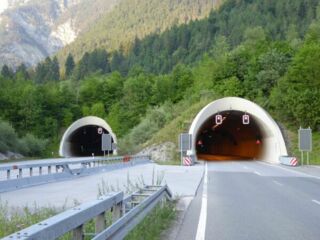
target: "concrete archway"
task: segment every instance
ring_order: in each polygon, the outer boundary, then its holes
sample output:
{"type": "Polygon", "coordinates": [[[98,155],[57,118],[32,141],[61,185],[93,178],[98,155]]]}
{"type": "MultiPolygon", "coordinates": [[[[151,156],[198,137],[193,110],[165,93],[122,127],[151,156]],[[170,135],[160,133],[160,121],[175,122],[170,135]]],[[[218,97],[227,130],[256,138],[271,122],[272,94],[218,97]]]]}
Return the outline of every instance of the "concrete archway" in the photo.
{"type": "MultiPolygon", "coordinates": [[[[74,122],[65,132],[60,143],[59,155],[63,157],[77,157],[92,156],[92,152],[96,156],[101,156],[104,154],[101,150],[101,136],[98,132],[98,128],[102,128],[103,133],[111,134],[113,143],[117,144],[117,139],[110,126],[106,122],[106,121],[100,118],[92,116],[88,116],[80,119],[74,122]]],[[[116,154],[116,151],[110,151],[109,154],[116,154]]]]}
{"type": "Polygon", "coordinates": [[[269,114],[262,108],[256,104],[248,100],[236,97],[227,97],[215,101],[209,104],[200,111],[192,123],[188,133],[192,135],[192,149],[186,153],[196,159],[213,160],[235,160],[254,159],[277,163],[279,162],[279,156],[283,155],[287,155],[286,145],[280,129],[277,124],[269,114]],[[245,126],[242,122],[242,116],[247,113],[250,117],[250,124],[245,126]],[[219,114],[223,116],[223,121],[221,125],[215,124],[215,115],[219,114]]]}

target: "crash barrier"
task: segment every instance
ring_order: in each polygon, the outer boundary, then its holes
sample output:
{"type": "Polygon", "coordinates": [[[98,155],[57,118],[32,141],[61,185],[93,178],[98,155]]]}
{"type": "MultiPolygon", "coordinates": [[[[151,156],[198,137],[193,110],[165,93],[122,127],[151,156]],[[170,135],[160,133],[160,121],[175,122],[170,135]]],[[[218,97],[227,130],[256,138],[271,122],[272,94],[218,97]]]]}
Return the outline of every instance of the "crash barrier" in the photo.
{"type": "Polygon", "coordinates": [[[72,239],[77,240],[82,240],[86,237],[95,240],[118,239],[122,239],[158,204],[167,200],[171,200],[172,194],[167,186],[145,186],[144,188],[125,198],[123,192],[111,193],[94,201],[80,205],[22,230],[3,238],[3,240],[11,240],[24,239],[41,240],[45,239],[48,240],[57,239],[70,231],[72,234],[72,239]],[[95,229],[93,233],[84,232],[84,227],[90,220],[94,220],[95,229]],[[111,212],[112,216],[112,223],[108,227],[106,224],[106,215],[111,212]]]}
{"type": "Polygon", "coordinates": [[[85,158],[70,160],[64,160],[66,159],[51,161],[53,160],[41,161],[37,162],[37,161],[25,163],[21,162],[13,165],[7,164],[0,166],[0,193],[3,192],[17,189],[56,181],[79,177],[105,171],[132,166],[149,162],[151,157],[147,155],[132,155],[134,156],[114,157],[105,158],[103,157],[85,158]]]}
{"type": "Polygon", "coordinates": [[[281,164],[289,166],[298,166],[299,163],[297,158],[296,157],[284,156],[280,156],[280,158],[279,159],[281,164]]]}

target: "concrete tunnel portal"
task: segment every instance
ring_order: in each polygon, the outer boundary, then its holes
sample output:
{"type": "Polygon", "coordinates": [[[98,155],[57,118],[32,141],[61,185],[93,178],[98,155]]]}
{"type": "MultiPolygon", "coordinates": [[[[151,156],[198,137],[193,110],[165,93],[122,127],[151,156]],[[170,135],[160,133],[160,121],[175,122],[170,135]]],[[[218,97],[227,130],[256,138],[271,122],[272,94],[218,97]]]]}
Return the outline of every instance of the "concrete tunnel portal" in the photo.
{"type": "MultiPolygon", "coordinates": [[[[63,157],[81,157],[92,156],[93,153],[95,157],[96,156],[102,156],[105,154],[101,149],[102,142],[101,137],[101,133],[109,134],[111,135],[113,143],[117,143],[117,139],[111,128],[103,119],[92,116],[88,116],[80,119],[73,123],[65,132],[60,143],[59,155],[63,157]]],[[[116,151],[104,152],[107,154],[116,154],[116,151]]]]}
{"type": "Polygon", "coordinates": [[[280,155],[287,155],[287,151],[284,139],[278,125],[266,111],[256,104],[248,100],[236,97],[227,97],[215,101],[209,104],[200,111],[192,123],[188,133],[192,135],[192,149],[186,154],[196,159],[213,161],[226,160],[261,160],[271,162],[278,163],[280,155]],[[249,115],[249,124],[243,124],[242,115],[249,115]],[[222,115],[222,124],[217,124],[215,120],[216,115],[222,115]]]}

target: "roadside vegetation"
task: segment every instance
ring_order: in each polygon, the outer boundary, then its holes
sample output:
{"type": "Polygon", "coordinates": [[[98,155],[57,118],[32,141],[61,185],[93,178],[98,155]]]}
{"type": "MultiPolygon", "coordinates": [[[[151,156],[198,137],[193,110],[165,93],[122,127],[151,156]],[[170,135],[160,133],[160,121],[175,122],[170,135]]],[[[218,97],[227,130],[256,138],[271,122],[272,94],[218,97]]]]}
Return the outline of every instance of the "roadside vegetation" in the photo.
{"type": "MultiPolygon", "coordinates": [[[[120,154],[135,153],[152,143],[161,143],[162,140],[176,142],[178,134],[186,130],[198,110],[210,101],[227,96],[238,96],[254,101],[267,110],[272,116],[289,130],[301,127],[311,127],[314,131],[316,140],[320,125],[320,51],[320,9],[318,1],[283,0],[261,1],[227,0],[218,10],[212,11],[208,18],[173,27],[162,33],[155,33],[144,38],[135,40],[126,52],[120,50],[109,53],[104,49],[99,48],[87,53],[78,61],[70,54],[63,67],[65,71],[61,73],[61,67],[55,57],[48,58],[33,69],[27,69],[22,65],[14,71],[7,66],[3,66],[0,77],[0,117],[11,124],[20,139],[32,135],[36,139],[46,139],[48,144],[45,150],[31,155],[51,156],[52,152],[57,153],[59,141],[65,129],[74,121],[84,116],[93,115],[106,119],[119,138],[120,154]]],[[[315,145],[313,155],[319,156],[319,148],[315,145]]],[[[15,148],[13,143],[6,148],[15,148]]]]}
{"type": "MultiPolygon", "coordinates": [[[[66,210],[67,210],[66,203],[59,208],[55,207],[38,207],[35,202],[34,206],[16,207],[18,208],[9,207],[8,203],[0,201],[0,238],[6,236],[35,224],[66,210]]],[[[144,239],[160,239],[161,235],[169,228],[170,224],[176,217],[176,210],[175,212],[176,201],[168,201],[168,200],[158,204],[144,220],[134,228],[130,234],[126,238],[127,240],[144,239]]],[[[132,180],[128,173],[126,182],[123,186],[115,185],[109,185],[103,178],[98,187],[98,197],[105,195],[111,192],[122,191],[127,195],[131,194],[139,189],[144,187],[147,184],[142,176],[138,179],[132,180]]],[[[164,178],[164,172],[156,172],[153,168],[150,185],[161,185],[164,178]]],[[[95,223],[93,219],[84,225],[85,239],[90,239],[93,237],[90,234],[95,232],[95,223]]],[[[110,226],[112,223],[112,213],[108,212],[105,216],[106,220],[106,226],[110,226]]],[[[58,239],[65,240],[72,239],[72,233],[67,233],[58,239]]],[[[76,206],[80,204],[77,200],[73,200],[73,205],[76,206]]]]}

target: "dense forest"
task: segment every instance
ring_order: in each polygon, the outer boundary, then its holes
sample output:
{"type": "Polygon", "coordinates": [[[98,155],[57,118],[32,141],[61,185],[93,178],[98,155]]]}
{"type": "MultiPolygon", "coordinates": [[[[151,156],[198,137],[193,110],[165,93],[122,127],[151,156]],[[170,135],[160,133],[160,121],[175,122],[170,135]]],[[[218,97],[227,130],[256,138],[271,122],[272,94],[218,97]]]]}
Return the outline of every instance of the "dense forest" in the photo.
{"type": "Polygon", "coordinates": [[[195,1],[185,0],[125,0],[121,0],[117,6],[109,13],[102,15],[95,24],[91,25],[89,30],[84,32],[71,44],[62,49],[58,54],[60,62],[65,60],[69,53],[72,53],[76,60],[79,60],[86,51],[92,51],[97,48],[103,48],[109,50],[119,49],[121,45],[127,51],[135,37],[142,38],[154,32],[160,33],[175,24],[187,23],[192,20],[201,19],[208,16],[211,9],[217,8],[223,0],[199,0],[195,1]]]}
{"type": "Polygon", "coordinates": [[[253,100],[267,109],[280,121],[289,126],[301,126],[319,129],[320,125],[320,42],[320,9],[316,0],[271,0],[229,0],[217,11],[213,11],[207,19],[199,20],[180,26],[175,26],[161,34],[153,34],[143,39],[136,39],[130,51],[125,53],[122,49],[109,53],[104,49],[98,49],[84,54],[77,63],[71,53],[61,67],[56,57],[48,58],[34,69],[28,70],[22,64],[15,72],[6,66],[2,68],[0,79],[0,100],[2,125],[9,123],[14,127],[10,134],[20,143],[15,146],[6,142],[7,138],[0,139],[0,152],[20,146],[27,155],[40,155],[26,150],[31,142],[46,143],[48,148],[41,147],[44,155],[57,150],[57,144],[64,129],[73,121],[83,116],[94,115],[104,118],[108,121],[117,135],[122,139],[123,149],[131,150],[147,141],[158,131],[193,104],[199,102],[204,95],[210,95],[212,99],[225,96],[238,96],[253,100]],[[61,68],[66,69],[61,75],[61,68]]]}

